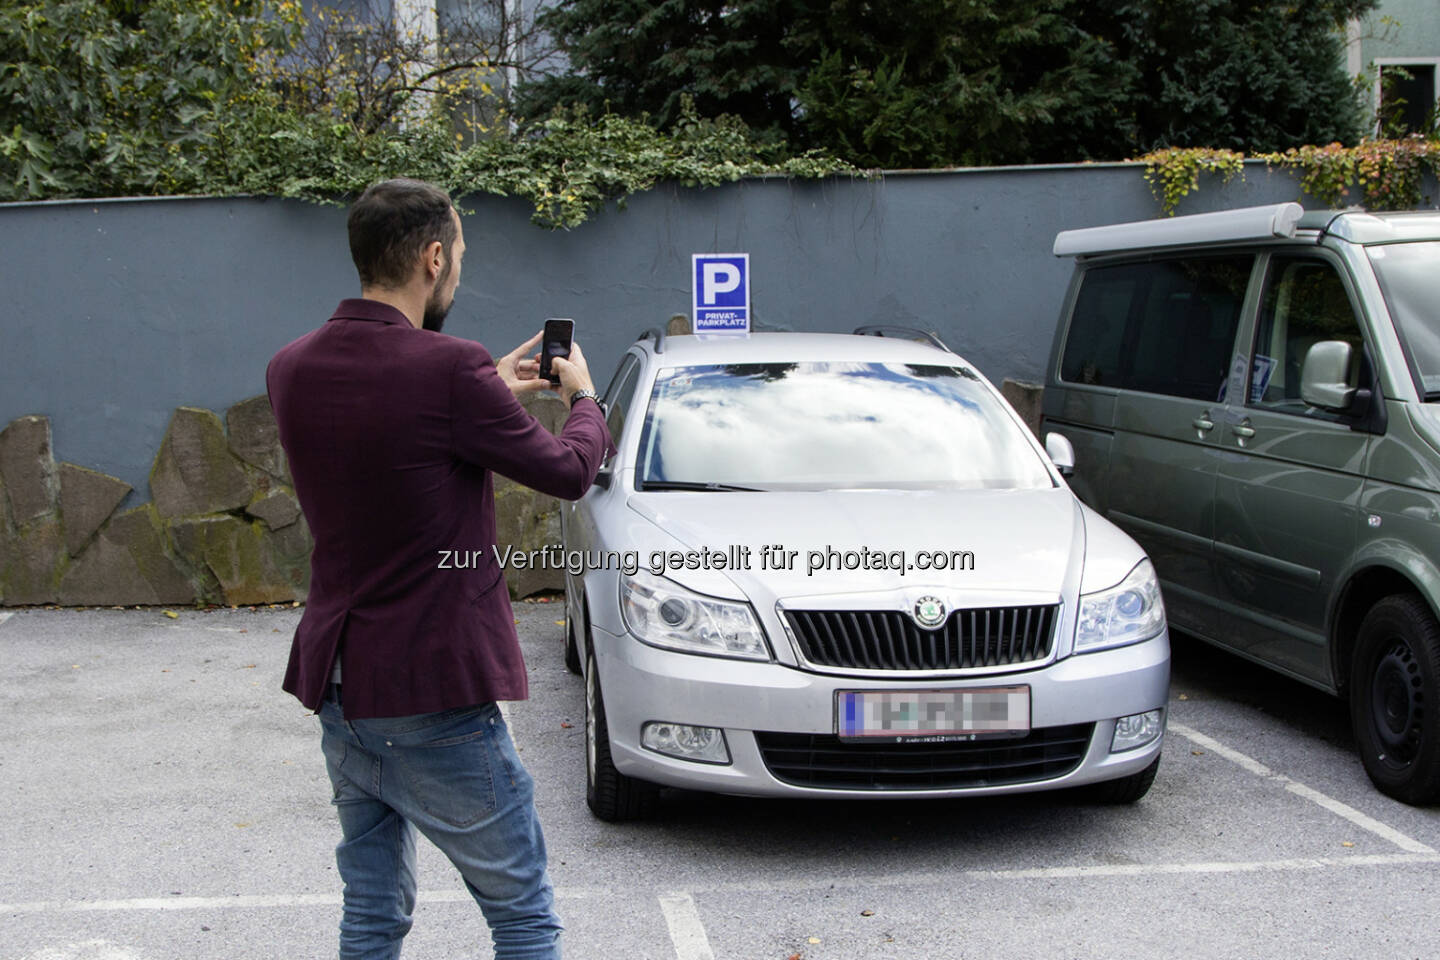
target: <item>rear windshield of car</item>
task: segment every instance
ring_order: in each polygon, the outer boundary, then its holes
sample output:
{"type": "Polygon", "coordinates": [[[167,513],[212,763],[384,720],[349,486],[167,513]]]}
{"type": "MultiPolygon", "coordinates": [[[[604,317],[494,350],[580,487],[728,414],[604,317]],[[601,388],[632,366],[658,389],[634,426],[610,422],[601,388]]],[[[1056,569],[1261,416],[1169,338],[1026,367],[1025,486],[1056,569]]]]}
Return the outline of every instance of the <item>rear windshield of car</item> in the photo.
{"type": "Polygon", "coordinates": [[[661,370],[654,385],[641,437],[637,475],[641,488],[731,487],[768,490],[788,489],[1041,488],[1053,486],[1046,465],[1001,401],[991,394],[972,370],[959,366],[847,362],[798,362],[683,366],[661,370]]]}
{"type": "Polygon", "coordinates": [[[1370,246],[1367,251],[1378,278],[1391,315],[1395,321],[1414,373],[1427,400],[1440,400],[1440,242],[1428,241],[1370,246]]]}

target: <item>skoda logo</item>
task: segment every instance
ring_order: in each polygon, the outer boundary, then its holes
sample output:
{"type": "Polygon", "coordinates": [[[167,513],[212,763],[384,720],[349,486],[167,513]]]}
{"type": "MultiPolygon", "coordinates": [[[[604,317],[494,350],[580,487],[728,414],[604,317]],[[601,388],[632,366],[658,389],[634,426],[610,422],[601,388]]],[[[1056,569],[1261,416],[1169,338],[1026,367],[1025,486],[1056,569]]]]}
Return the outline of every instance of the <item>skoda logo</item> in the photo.
{"type": "Polygon", "coordinates": [[[913,608],[913,617],[920,626],[927,628],[936,628],[945,621],[947,612],[945,605],[940,599],[930,596],[919,598],[913,608]]]}

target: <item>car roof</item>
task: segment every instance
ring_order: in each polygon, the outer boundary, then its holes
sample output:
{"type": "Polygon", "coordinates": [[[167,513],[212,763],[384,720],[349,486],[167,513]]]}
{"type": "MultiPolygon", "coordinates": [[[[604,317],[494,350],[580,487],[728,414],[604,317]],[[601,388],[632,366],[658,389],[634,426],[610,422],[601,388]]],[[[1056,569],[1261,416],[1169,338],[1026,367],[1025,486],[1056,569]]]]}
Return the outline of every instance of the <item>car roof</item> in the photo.
{"type": "Polygon", "coordinates": [[[1371,244],[1440,239],[1440,212],[1403,211],[1385,212],[1345,211],[1317,211],[1308,213],[1299,221],[1299,228],[1320,230],[1329,235],[1354,243],[1371,244]]]}
{"type": "MultiPolygon", "coordinates": [[[[704,336],[686,335],[664,337],[663,351],[653,356],[656,366],[672,366],[706,364],[814,361],[851,361],[956,365],[974,366],[955,354],[923,342],[903,338],[829,333],[789,332],[753,332],[747,335],[704,336]]],[[[650,353],[654,354],[654,341],[642,339],[639,343],[650,353]]]]}

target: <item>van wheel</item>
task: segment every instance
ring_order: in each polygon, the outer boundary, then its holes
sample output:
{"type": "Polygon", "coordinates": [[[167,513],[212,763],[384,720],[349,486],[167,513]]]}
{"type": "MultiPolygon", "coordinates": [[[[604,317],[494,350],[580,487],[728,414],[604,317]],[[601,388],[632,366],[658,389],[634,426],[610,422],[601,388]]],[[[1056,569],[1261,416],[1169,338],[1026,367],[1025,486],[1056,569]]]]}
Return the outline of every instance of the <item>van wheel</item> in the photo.
{"type": "Polygon", "coordinates": [[[1081,797],[1090,803],[1119,805],[1133,803],[1141,799],[1150,789],[1155,779],[1161,759],[1157,756],[1150,765],[1137,773],[1123,777],[1090,785],[1081,789],[1081,797]]]}
{"type": "Polygon", "coordinates": [[[1380,791],[1405,803],[1418,804],[1440,800],[1440,624],[1422,599],[1409,593],[1381,599],[1366,615],[1358,630],[1350,680],[1350,708],[1352,724],[1365,770],[1380,791]]]}
{"type": "Polygon", "coordinates": [[[612,761],[603,699],[594,655],[591,651],[587,656],[585,674],[586,702],[585,730],[587,771],[587,804],[596,817],[608,821],[640,820],[650,818],[657,808],[659,789],[656,785],[624,775],[615,768],[612,761]]]}

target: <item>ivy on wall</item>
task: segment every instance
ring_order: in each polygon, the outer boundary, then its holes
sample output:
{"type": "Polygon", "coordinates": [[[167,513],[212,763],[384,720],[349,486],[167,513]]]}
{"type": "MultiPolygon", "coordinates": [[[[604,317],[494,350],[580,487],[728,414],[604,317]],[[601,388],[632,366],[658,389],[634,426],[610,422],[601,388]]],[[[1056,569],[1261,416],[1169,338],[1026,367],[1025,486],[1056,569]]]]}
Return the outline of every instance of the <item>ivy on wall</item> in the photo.
{"type": "MultiPolygon", "coordinates": [[[[345,34],[373,55],[352,58],[345,44],[321,47],[331,87],[305,69],[307,25],[300,3],[288,0],[12,0],[0,4],[0,201],[155,195],[267,195],[340,203],[377,180],[401,175],[425,178],[457,194],[483,192],[524,197],[533,204],[535,222],[548,227],[575,227],[603,204],[666,181],[709,186],[760,174],[810,178],[856,171],[850,164],[814,151],[777,160],[738,119],[701,120],[687,99],[679,122],[662,132],[640,118],[571,110],[514,131],[502,122],[469,138],[457,130],[447,87],[408,82],[402,64],[408,41],[388,23],[376,34],[345,34]],[[344,93],[351,88],[369,90],[379,90],[361,104],[344,93]]],[[[455,78],[451,65],[433,70],[436,82],[455,78]]],[[[495,64],[462,64],[482,72],[495,64]]],[[[472,77],[482,95],[489,85],[472,77]]]]}
{"type": "MultiPolygon", "coordinates": [[[[1400,139],[1365,139],[1353,147],[1331,142],[1328,146],[1303,146],[1280,152],[1259,154],[1251,158],[1299,172],[1302,191],[1335,208],[1357,203],[1373,210],[1412,209],[1428,201],[1423,195],[1424,174],[1440,175],[1440,140],[1417,136],[1400,139]]],[[[1213,173],[1228,181],[1241,171],[1245,155],[1234,151],[1205,148],[1172,148],[1153,152],[1137,159],[1146,165],[1145,178],[1166,215],[1172,215],[1182,198],[1199,189],[1200,174],[1213,173]]]]}

